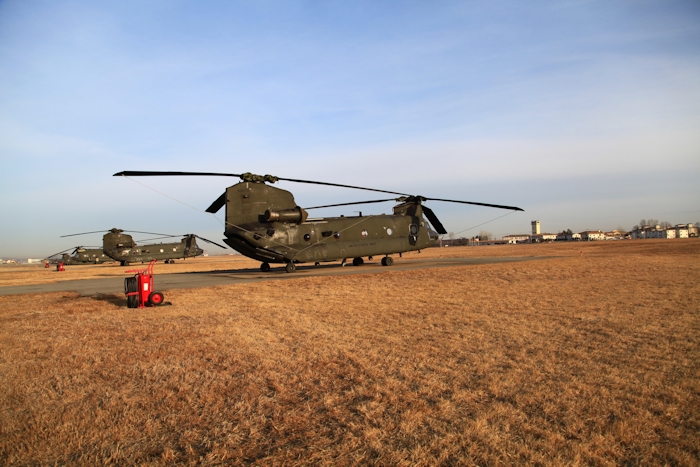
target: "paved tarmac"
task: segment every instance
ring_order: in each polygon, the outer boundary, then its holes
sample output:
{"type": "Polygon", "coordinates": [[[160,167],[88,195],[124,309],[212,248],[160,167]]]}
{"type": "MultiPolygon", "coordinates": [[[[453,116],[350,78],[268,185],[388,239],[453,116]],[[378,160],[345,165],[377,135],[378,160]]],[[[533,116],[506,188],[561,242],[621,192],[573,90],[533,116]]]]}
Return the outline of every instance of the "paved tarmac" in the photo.
{"type": "MultiPolygon", "coordinates": [[[[455,258],[415,259],[407,260],[396,258],[393,266],[383,267],[378,261],[366,263],[357,267],[350,265],[342,268],[338,262],[319,266],[308,265],[299,265],[295,273],[287,273],[282,265],[274,265],[271,271],[264,273],[257,269],[227,270],[181,273],[155,273],[155,289],[159,291],[174,289],[196,288],[271,280],[291,280],[304,277],[325,276],[334,276],[354,274],[371,274],[410,270],[514,262],[518,262],[542,259],[547,257],[483,257],[479,258],[455,258]]],[[[84,296],[100,294],[124,293],[124,277],[105,278],[63,281],[55,283],[0,287],[0,295],[32,294],[50,292],[74,291],[84,296]]]]}

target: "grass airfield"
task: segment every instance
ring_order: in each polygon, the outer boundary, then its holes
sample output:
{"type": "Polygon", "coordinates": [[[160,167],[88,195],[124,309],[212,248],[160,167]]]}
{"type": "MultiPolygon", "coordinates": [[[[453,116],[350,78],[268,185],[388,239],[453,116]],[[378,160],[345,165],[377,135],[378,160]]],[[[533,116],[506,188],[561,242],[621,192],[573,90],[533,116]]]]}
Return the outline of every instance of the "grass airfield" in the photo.
{"type": "MultiPolygon", "coordinates": [[[[123,294],[84,297],[69,293],[0,296],[0,465],[66,464],[81,465],[264,464],[381,465],[534,464],[608,465],[637,464],[699,465],[700,453],[700,239],[679,239],[425,249],[418,257],[549,256],[544,260],[330,277],[305,277],[292,280],[169,291],[165,297],[173,306],[135,310],[127,308],[123,294]]],[[[65,274],[40,267],[0,267],[0,285],[122,275],[143,265],[71,266],[65,274]]],[[[156,266],[156,273],[255,268],[258,263],[239,256],[221,256],[156,266]]]]}

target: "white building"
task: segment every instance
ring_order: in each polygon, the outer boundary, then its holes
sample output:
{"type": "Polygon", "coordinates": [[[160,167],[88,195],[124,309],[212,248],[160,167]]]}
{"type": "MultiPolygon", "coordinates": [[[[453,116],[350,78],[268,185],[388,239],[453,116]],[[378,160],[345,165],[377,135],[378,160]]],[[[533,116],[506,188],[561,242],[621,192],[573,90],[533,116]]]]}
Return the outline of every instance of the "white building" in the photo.
{"type": "Polygon", "coordinates": [[[573,233],[569,234],[568,232],[562,232],[558,234],[557,234],[555,239],[558,241],[580,241],[582,236],[578,233],[573,233]]]}
{"type": "Polygon", "coordinates": [[[698,228],[691,224],[679,224],[674,227],[663,228],[658,224],[654,226],[647,225],[641,226],[636,226],[630,233],[630,237],[634,239],[642,239],[657,238],[666,239],[681,238],[698,237],[698,228]]]}
{"type": "Polygon", "coordinates": [[[532,236],[532,242],[540,242],[555,241],[557,238],[557,234],[545,233],[540,233],[532,236]]]}
{"type": "Polygon", "coordinates": [[[526,234],[519,234],[515,235],[506,235],[501,238],[509,243],[525,243],[530,241],[530,236],[526,234]]]}
{"type": "Polygon", "coordinates": [[[600,230],[588,230],[590,231],[585,231],[580,233],[582,242],[583,241],[590,241],[605,240],[606,236],[605,237],[605,233],[600,230]]]}

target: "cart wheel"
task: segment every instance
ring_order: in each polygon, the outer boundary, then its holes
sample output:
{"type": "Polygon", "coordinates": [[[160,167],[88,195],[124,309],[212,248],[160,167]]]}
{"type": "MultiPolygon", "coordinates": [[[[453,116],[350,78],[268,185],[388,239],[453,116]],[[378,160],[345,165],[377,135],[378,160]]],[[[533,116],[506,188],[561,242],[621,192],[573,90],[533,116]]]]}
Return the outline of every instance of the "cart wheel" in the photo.
{"type": "MultiPolygon", "coordinates": [[[[125,293],[138,292],[138,283],[136,277],[125,278],[125,293]]],[[[139,299],[138,295],[127,296],[127,304],[128,308],[138,308],[139,304],[139,299]]]]}
{"type": "Polygon", "coordinates": [[[296,265],[292,262],[288,262],[290,263],[287,263],[285,268],[287,273],[292,273],[296,271],[296,265]]]}
{"type": "Polygon", "coordinates": [[[155,306],[162,304],[164,299],[164,295],[160,292],[152,292],[149,297],[148,301],[150,305],[155,306]]]}
{"type": "Polygon", "coordinates": [[[269,263],[265,262],[263,262],[260,266],[260,270],[263,272],[269,272],[271,268],[269,263]]]}

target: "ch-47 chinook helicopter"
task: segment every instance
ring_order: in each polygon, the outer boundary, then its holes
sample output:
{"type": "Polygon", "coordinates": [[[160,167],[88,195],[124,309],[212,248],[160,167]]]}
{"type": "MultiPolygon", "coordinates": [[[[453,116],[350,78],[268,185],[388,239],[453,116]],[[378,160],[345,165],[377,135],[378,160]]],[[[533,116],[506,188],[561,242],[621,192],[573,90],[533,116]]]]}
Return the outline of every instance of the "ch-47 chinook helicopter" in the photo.
{"type": "Polygon", "coordinates": [[[521,211],[518,207],[424,197],[383,190],[323,182],[284,178],[266,175],[193,172],[123,171],[113,176],[216,176],[239,177],[242,181],[230,187],[205,211],[215,213],[225,206],[225,243],[244,255],[262,262],[260,270],[270,271],[270,263],[285,263],[287,272],[295,272],[297,263],[341,261],[343,266],[350,257],[356,267],[364,263],[364,257],[383,256],[381,265],[388,266],[394,264],[391,255],[425,248],[435,244],[439,234],[446,234],[445,229],[431,209],[422,204],[426,201],[441,201],[521,211]],[[278,181],[284,181],[341,187],[398,195],[397,198],[309,207],[305,209],[298,206],[290,192],[268,185],[278,181]],[[376,203],[396,200],[392,214],[345,217],[308,218],[308,209],[376,203]]]}
{"type": "MultiPolygon", "coordinates": [[[[204,238],[193,234],[182,235],[182,241],[177,242],[137,245],[131,235],[125,234],[124,230],[113,228],[103,235],[103,246],[102,250],[108,257],[120,262],[123,267],[132,263],[139,262],[144,263],[155,259],[162,260],[166,263],[174,263],[176,259],[181,259],[199,256],[205,252],[195,243],[197,238],[225,249],[226,247],[204,238]]],[[[176,237],[181,235],[171,235],[148,232],[131,231],[129,232],[154,235],[160,235],[162,239],[176,237]]],[[[96,233],[101,233],[106,231],[95,231],[61,236],[66,237],[96,233]]]]}
{"type": "Polygon", "coordinates": [[[114,261],[114,260],[105,254],[102,248],[77,246],[78,247],[72,247],[47,257],[45,261],[51,264],[62,262],[66,265],[93,264],[110,263],[114,261]],[[73,250],[70,254],[66,253],[73,248],[73,250]]]}

